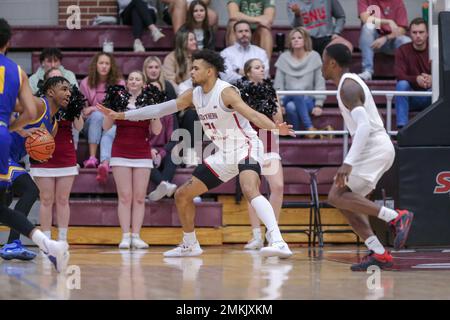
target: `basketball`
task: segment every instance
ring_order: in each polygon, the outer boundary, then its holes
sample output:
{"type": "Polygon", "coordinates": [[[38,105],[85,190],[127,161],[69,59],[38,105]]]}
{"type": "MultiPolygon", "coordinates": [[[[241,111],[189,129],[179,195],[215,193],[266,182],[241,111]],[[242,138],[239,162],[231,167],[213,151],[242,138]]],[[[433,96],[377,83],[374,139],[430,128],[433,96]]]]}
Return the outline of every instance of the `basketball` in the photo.
{"type": "Polygon", "coordinates": [[[30,157],[38,161],[46,161],[50,159],[55,149],[55,144],[53,136],[49,132],[45,130],[45,133],[39,132],[35,132],[30,136],[26,138],[25,144],[26,150],[30,157]]]}

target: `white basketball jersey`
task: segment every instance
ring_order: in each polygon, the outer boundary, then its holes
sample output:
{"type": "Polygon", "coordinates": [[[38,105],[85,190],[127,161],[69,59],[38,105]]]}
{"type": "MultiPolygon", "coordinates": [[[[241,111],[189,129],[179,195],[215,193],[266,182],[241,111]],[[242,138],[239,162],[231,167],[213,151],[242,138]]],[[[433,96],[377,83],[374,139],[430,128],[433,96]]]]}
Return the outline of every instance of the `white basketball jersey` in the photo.
{"type": "Polygon", "coordinates": [[[231,87],[235,89],[239,92],[237,88],[224,81],[218,79],[211,91],[205,94],[200,86],[196,87],[193,91],[193,102],[206,135],[208,136],[219,149],[221,151],[226,153],[235,151],[239,149],[244,145],[249,143],[252,139],[258,139],[257,134],[251,126],[249,121],[240,114],[224,105],[221,97],[222,91],[226,88],[231,87]]]}
{"type": "Polygon", "coordinates": [[[340,96],[341,90],[342,85],[346,79],[351,79],[357,82],[363,89],[365,97],[365,101],[363,106],[367,113],[369,118],[371,129],[370,133],[384,132],[387,135],[383,122],[378,112],[377,108],[370,90],[362,79],[357,75],[353,73],[347,73],[342,76],[337,91],[337,97],[339,108],[344,120],[346,126],[352,137],[356,131],[357,125],[351,115],[350,110],[346,107],[342,101],[340,96]]]}

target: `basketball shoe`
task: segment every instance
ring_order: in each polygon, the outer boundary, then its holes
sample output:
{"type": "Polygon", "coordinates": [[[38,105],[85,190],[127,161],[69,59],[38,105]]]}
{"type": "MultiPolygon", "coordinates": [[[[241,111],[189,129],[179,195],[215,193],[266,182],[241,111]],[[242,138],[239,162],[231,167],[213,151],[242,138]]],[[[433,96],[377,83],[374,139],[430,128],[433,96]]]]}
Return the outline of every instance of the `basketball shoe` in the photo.
{"type": "Polygon", "coordinates": [[[188,244],[184,242],[182,243],[177,247],[171,250],[164,252],[164,256],[167,257],[182,257],[197,256],[202,255],[203,251],[200,246],[198,241],[197,241],[193,244],[188,244]]]}
{"type": "Polygon", "coordinates": [[[70,255],[68,250],[68,246],[67,242],[50,240],[47,239],[44,244],[45,244],[45,250],[41,249],[47,257],[52,263],[58,272],[63,272],[67,267],[70,255]]]}
{"type": "Polygon", "coordinates": [[[286,242],[282,241],[276,241],[278,242],[273,242],[270,246],[262,248],[260,251],[261,255],[265,257],[272,257],[272,256],[281,258],[285,259],[290,257],[291,255],[292,257],[292,252],[289,248],[286,242]]]}
{"type": "Polygon", "coordinates": [[[381,269],[388,269],[392,267],[393,265],[393,258],[391,254],[387,251],[386,250],[384,254],[376,254],[375,252],[371,251],[370,250],[369,254],[363,257],[360,262],[352,265],[351,268],[352,271],[367,271],[367,269],[371,266],[377,266],[381,269]]]}
{"type": "Polygon", "coordinates": [[[24,247],[23,246],[20,240],[14,240],[13,242],[9,244],[5,244],[1,250],[0,251],[0,257],[6,260],[17,259],[26,261],[34,259],[36,257],[36,253],[24,247]]]}
{"type": "Polygon", "coordinates": [[[398,215],[396,219],[392,220],[389,224],[395,236],[394,243],[394,248],[397,250],[403,248],[406,242],[414,215],[413,213],[407,210],[398,210],[397,208],[398,215]]]}

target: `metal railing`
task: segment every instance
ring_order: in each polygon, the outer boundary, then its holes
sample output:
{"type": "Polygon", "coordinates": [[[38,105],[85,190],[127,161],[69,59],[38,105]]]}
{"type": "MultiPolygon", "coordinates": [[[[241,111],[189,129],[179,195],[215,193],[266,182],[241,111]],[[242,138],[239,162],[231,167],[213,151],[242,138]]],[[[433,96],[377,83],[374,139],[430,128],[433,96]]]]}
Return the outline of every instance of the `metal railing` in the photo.
{"type": "MultiPolygon", "coordinates": [[[[386,96],[386,130],[389,135],[397,135],[397,131],[392,131],[392,104],[394,96],[423,97],[432,97],[432,91],[400,91],[378,90],[371,91],[373,96],[386,96]]],[[[313,134],[324,135],[343,135],[343,157],[345,157],[348,151],[349,140],[349,133],[344,124],[344,130],[324,131],[319,130],[311,132],[303,130],[295,131],[295,135],[309,135],[313,134]]],[[[281,90],[276,92],[280,97],[285,96],[298,96],[296,95],[313,96],[322,95],[331,96],[337,94],[337,90],[301,90],[283,91],[281,90]]]]}

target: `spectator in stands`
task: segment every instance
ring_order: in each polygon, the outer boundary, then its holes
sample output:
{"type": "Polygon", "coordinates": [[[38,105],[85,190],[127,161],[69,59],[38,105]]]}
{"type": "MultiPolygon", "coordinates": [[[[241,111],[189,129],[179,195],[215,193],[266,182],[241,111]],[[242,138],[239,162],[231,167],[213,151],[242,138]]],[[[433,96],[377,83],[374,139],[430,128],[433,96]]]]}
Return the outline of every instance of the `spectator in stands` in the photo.
{"type": "Polygon", "coordinates": [[[178,31],[175,36],[175,46],[174,51],[170,52],[165,58],[163,64],[163,71],[166,79],[170,81],[176,90],[178,91],[178,85],[182,82],[190,78],[190,72],[192,64],[191,57],[193,52],[197,50],[197,44],[195,34],[192,32],[184,32],[178,31]]]}
{"type": "Polygon", "coordinates": [[[96,156],[99,144],[101,143],[100,152],[100,158],[101,164],[98,169],[97,181],[101,182],[105,182],[109,171],[109,161],[111,154],[111,148],[115,133],[115,126],[104,133],[102,127],[104,115],[95,108],[96,104],[102,102],[106,93],[106,87],[109,85],[125,85],[120,71],[112,54],[100,52],[95,55],[90,63],[88,76],[80,82],[80,90],[87,99],[87,105],[83,112],[85,120],[84,131],[87,136],[89,145],[89,158],[84,161],[84,168],[96,168],[99,162],[96,156]]]}
{"type": "MultiPolygon", "coordinates": [[[[263,158],[264,162],[261,173],[268,182],[270,190],[270,196],[269,200],[274,210],[275,215],[277,222],[279,219],[283,198],[284,187],[283,170],[279,153],[279,148],[277,145],[277,140],[273,133],[259,128],[252,123],[252,127],[258,132],[258,135],[264,144],[264,154],[263,158]]],[[[245,78],[254,86],[260,86],[265,89],[266,94],[264,96],[256,97],[247,100],[244,94],[243,99],[251,107],[259,112],[263,113],[274,121],[283,122],[283,117],[282,113],[275,90],[272,86],[271,81],[265,81],[264,63],[258,59],[249,59],[244,66],[244,72],[245,76],[242,80],[238,82],[238,88],[241,89],[240,83],[243,83],[241,92],[245,92],[245,78]],[[265,109],[254,105],[249,101],[263,100],[265,109]],[[273,111],[265,113],[261,111],[269,109],[266,100],[272,100],[270,106],[277,108],[273,111]]],[[[262,248],[264,243],[260,227],[261,223],[257,216],[255,211],[249,202],[247,202],[250,220],[251,221],[253,237],[245,246],[245,249],[252,250],[258,250],[262,248]]]]}
{"type": "Polygon", "coordinates": [[[405,35],[408,26],[407,11],[403,0],[358,0],[358,10],[360,19],[363,25],[361,30],[359,47],[362,53],[362,71],[359,75],[364,81],[371,80],[374,72],[374,51],[380,51],[387,54],[394,54],[396,49],[402,45],[411,41],[411,39],[405,35]],[[377,16],[379,11],[380,17],[377,16]]]}
{"type": "Polygon", "coordinates": [[[141,40],[142,35],[145,28],[151,32],[153,42],[156,42],[165,36],[155,24],[157,19],[157,15],[156,0],[118,0],[119,14],[124,24],[132,26],[132,31],[134,39],[134,45],[133,43],[134,52],[146,52],[141,40]]]}
{"type": "MultiPolygon", "coordinates": [[[[171,136],[173,131],[178,128],[178,120],[175,114],[161,118],[162,128],[162,132],[158,135],[150,134],[150,141],[152,157],[154,164],[154,168],[151,172],[150,180],[158,187],[149,194],[149,200],[154,201],[159,200],[165,196],[172,196],[177,186],[170,183],[175,173],[176,167],[172,160],[171,154],[172,150],[177,143],[176,141],[171,141],[171,136]]],[[[165,92],[168,100],[176,99],[176,94],[170,82],[166,80],[162,71],[161,61],[158,57],[150,56],[144,62],[143,67],[144,77],[146,84],[152,84],[158,87],[160,90],[165,92]]]]}
{"type": "Polygon", "coordinates": [[[201,0],[193,0],[190,5],[188,10],[186,23],[179,30],[185,32],[190,31],[194,33],[197,41],[197,46],[199,50],[206,49],[215,50],[215,41],[214,32],[213,28],[209,26],[208,17],[208,8],[206,4],[201,0]]]}
{"type": "MultiPolygon", "coordinates": [[[[140,231],[144,220],[146,191],[148,186],[151,169],[153,166],[149,144],[149,131],[156,135],[160,134],[162,127],[159,119],[152,120],[138,121],[116,120],[117,128],[117,133],[112,148],[111,165],[117,189],[118,197],[118,211],[119,219],[122,231],[122,239],[119,245],[119,249],[129,249],[130,247],[138,249],[148,248],[148,244],[143,241],[140,237],[140,231]]],[[[128,110],[142,107],[145,105],[139,105],[139,96],[142,94],[144,86],[144,74],[140,71],[134,71],[129,74],[127,81],[127,89],[131,96],[129,99],[127,108],[128,110]]],[[[103,124],[105,130],[112,128],[114,121],[110,118],[105,118],[103,124]]]]}
{"type": "Polygon", "coordinates": [[[29,79],[30,86],[34,95],[38,90],[38,84],[40,80],[43,81],[45,72],[54,67],[59,68],[64,76],[72,85],[76,85],[78,88],[78,83],[76,77],[74,73],[64,68],[61,63],[63,58],[62,52],[56,48],[46,48],[41,52],[40,57],[40,61],[41,65],[38,69],[29,79]]]}
{"type": "Polygon", "coordinates": [[[256,58],[263,61],[266,78],[269,76],[269,67],[270,69],[269,60],[266,51],[255,45],[251,44],[252,31],[250,25],[247,21],[238,21],[233,26],[236,42],[232,45],[224,49],[221,53],[222,56],[225,60],[226,68],[225,73],[220,77],[225,81],[231,83],[235,83],[244,76],[244,63],[250,59],[256,58]]]}
{"type": "MultiPolygon", "coordinates": [[[[167,24],[172,25],[174,33],[178,31],[181,26],[185,24],[187,16],[186,13],[191,4],[193,0],[160,0],[166,5],[163,11],[163,19],[167,24]]],[[[218,15],[213,9],[209,8],[207,12],[208,17],[209,25],[215,29],[218,23],[218,15]]],[[[201,0],[208,8],[212,0],[201,0]]]]}
{"type": "Polygon", "coordinates": [[[339,1],[340,0],[321,0],[317,1],[303,0],[289,0],[287,4],[288,8],[288,16],[292,27],[304,26],[308,31],[312,40],[312,47],[321,57],[325,47],[331,44],[338,43],[342,43],[346,45],[353,51],[353,47],[351,43],[342,37],[341,34],[343,32],[346,18],[345,13],[339,1]],[[335,22],[332,21],[334,17],[335,22]]]}
{"type": "Polygon", "coordinates": [[[170,81],[166,80],[165,76],[163,71],[162,73],[162,65],[161,61],[158,57],[154,56],[149,56],[144,60],[143,67],[143,71],[144,77],[146,84],[157,82],[160,84],[161,88],[166,94],[169,100],[176,99],[177,97],[176,91],[170,81]]]}
{"type": "Polygon", "coordinates": [[[237,21],[244,20],[250,23],[254,36],[254,43],[256,44],[265,50],[269,59],[271,58],[273,49],[273,40],[271,32],[272,25],[275,17],[275,0],[229,0],[227,4],[229,19],[227,31],[227,45],[230,46],[236,42],[236,32],[233,33],[234,25],[237,21]]]}
{"type": "MultiPolygon", "coordinates": [[[[187,32],[177,31],[175,38],[175,50],[168,54],[164,60],[163,67],[164,74],[167,80],[169,80],[176,89],[178,94],[180,94],[180,89],[189,87],[188,83],[192,88],[192,84],[190,81],[190,73],[192,65],[191,56],[197,49],[197,44],[194,32],[187,32]]],[[[196,154],[194,149],[195,143],[195,124],[198,120],[198,116],[194,108],[188,108],[179,113],[179,127],[182,129],[186,129],[190,134],[190,142],[186,141],[187,145],[185,149],[184,160],[185,164],[189,166],[194,166],[198,164],[200,160],[196,154]]]]}
{"type": "MultiPolygon", "coordinates": [[[[288,34],[288,46],[289,50],[281,54],[275,65],[277,69],[275,77],[274,86],[277,90],[326,90],[325,81],[321,72],[322,63],[321,58],[318,53],[312,50],[312,42],[308,32],[304,27],[296,27],[288,34]]],[[[313,125],[310,114],[319,117],[322,113],[322,108],[326,97],[321,95],[315,96],[285,96],[282,101],[285,108],[288,122],[293,125],[294,130],[300,130],[300,122],[302,122],[306,130],[312,131],[316,130],[313,125]]],[[[314,134],[306,136],[309,138],[315,138],[314,134]]]]}
{"type": "MultiPolygon", "coordinates": [[[[397,49],[395,60],[395,69],[397,81],[396,91],[431,91],[432,87],[431,64],[429,57],[428,42],[428,26],[425,20],[421,18],[416,18],[410,24],[410,34],[412,42],[403,45],[397,49]]],[[[416,97],[396,96],[396,102],[397,128],[400,129],[408,123],[408,116],[409,110],[422,111],[431,104],[431,97],[416,97]]]]}
{"type": "MultiPolygon", "coordinates": [[[[157,187],[148,196],[149,200],[153,201],[157,201],[166,196],[171,197],[174,193],[177,187],[177,185],[171,183],[177,167],[172,158],[171,152],[177,143],[176,141],[171,141],[172,132],[177,128],[177,120],[173,114],[160,118],[162,125],[162,131],[157,135],[151,133],[150,137],[151,153],[154,167],[151,171],[150,179],[157,187]]],[[[163,90],[159,82],[152,82],[151,84],[155,85],[161,90],[163,90]]]]}

